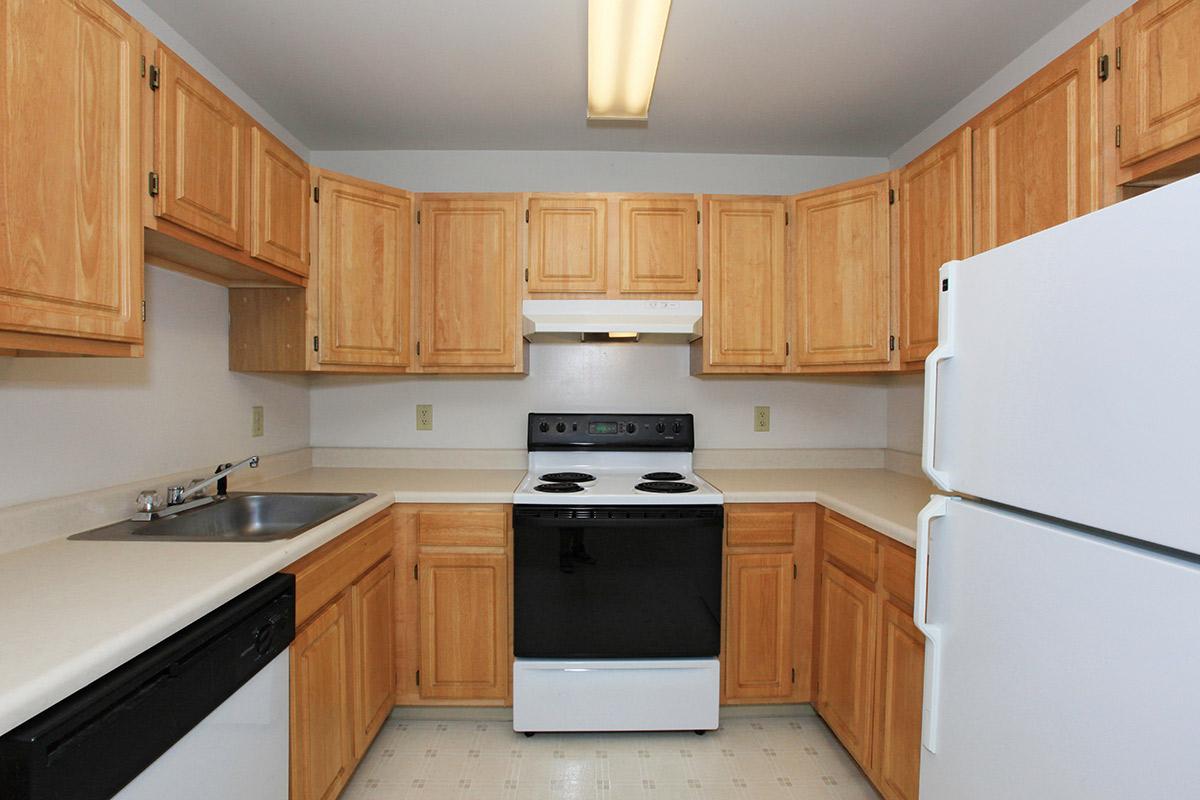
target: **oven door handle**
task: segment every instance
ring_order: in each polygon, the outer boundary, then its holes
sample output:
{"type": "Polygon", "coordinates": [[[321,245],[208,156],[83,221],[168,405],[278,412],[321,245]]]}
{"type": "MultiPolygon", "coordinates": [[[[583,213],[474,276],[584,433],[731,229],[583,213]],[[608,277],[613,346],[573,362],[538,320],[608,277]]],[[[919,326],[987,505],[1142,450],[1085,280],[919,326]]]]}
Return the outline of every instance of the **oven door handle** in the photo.
{"type": "Polygon", "coordinates": [[[617,661],[610,664],[597,664],[593,662],[584,662],[574,663],[569,662],[547,663],[543,662],[523,663],[520,668],[528,670],[570,672],[613,671],[629,670],[644,671],[649,669],[670,670],[706,670],[712,668],[712,657],[690,661],[657,661],[652,660],[623,662],[617,661]]]}

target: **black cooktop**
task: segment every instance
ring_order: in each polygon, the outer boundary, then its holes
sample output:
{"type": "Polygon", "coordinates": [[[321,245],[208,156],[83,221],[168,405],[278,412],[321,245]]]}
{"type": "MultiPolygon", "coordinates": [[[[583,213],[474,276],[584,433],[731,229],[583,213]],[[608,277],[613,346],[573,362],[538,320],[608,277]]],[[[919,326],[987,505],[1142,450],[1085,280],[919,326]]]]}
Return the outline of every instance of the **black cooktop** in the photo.
{"type": "Polygon", "coordinates": [[[596,477],[590,474],[581,472],[552,472],[538,477],[540,481],[551,483],[574,483],[595,481],[596,477]]]}
{"type": "Polygon", "coordinates": [[[636,484],[635,489],[646,492],[670,494],[671,493],[683,493],[697,491],[697,486],[693,484],[671,481],[650,481],[636,484]]]}

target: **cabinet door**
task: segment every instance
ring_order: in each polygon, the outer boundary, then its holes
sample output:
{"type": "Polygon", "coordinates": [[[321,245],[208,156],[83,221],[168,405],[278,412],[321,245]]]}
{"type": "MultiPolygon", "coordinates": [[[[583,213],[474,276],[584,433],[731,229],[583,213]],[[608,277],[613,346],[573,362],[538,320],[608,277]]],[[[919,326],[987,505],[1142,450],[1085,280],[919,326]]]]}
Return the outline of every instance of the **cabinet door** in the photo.
{"type": "Polygon", "coordinates": [[[374,567],[352,586],[350,596],[352,601],[355,662],[353,692],[355,758],[361,758],[395,705],[395,570],[393,560],[389,557],[374,567]]]}
{"type": "Polygon", "coordinates": [[[704,224],[709,277],[705,283],[704,348],[707,363],[714,366],[784,367],[787,356],[785,206],[783,199],[706,199],[704,224]]]}
{"type": "Polygon", "coordinates": [[[899,174],[898,198],[900,217],[900,266],[901,360],[908,363],[922,361],[937,344],[938,281],[940,267],[948,261],[965,258],[972,254],[972,130],[963,128],[903,168],[899,174]]]}
{"type": "Polygon", "coordinates": [[[251,202],[250,255],[301,275],[308,275],[309,250],[310,182],[308,165],[284,145],[268,133],[256,126],[251,129],[251,202]]]}
{"type": "Polygon", "coordinates": [[[1100,206],[1099,80],[1097,76],[1098,40],[1094,37],[1065,53],[980,115],[975,125],[977,132],[975,193],[978,222],[975,232],[978,253],[1086,214],[1100,206]]]}
{"type": "Polygon", "coordinates": [[[866,764],[871,733],[876,634],[876,602],[873,590],[858,582],[827,561],[822,567],[820,610],[817,710],[859,764],[866,764]]]}
{"type": "Polygon", "coordinates": [[[585,198],[534,196],[529,200],[529,265],[528,292],[533,293],[604,293],[607,288],[607,201],[602,198],[585,198]]]}
{"type": "Polygon", "coordinates": [[[515,367],[518,363],[520,334],[517,283],[517,199],[513,196],[422,197],[421,205],[421,364],[430,367],[515,367]]]}
{"type": "Polygon", "coordinates": [[[422,554],[419,558],[420,626],[420,694],[422,698],[461,699],[504,699],[508,691],[510,662],[507,557],[503,554],[440,554],[422,554]]]}
{"type": "Polygon", "coordinates": [[[797,344],[794,363],[801,366],[840,364],[875,364],[889,361],[890,273],[889,179],[884,175],[878,179],[803,195],[794,199],[795,224],[794,238],[797,344]]]}
{"type": "Polygon", "coordinates": [[[351,707],[352,660],[349,601],[344,595],[298,632],[291,647],[291,800],[333,800],[348,781],[354,758],[353,751],[354,734],[351,707]]]}
{"type": "Polygon", "coordinates": [[[911,612],[889,601],[882,603],[880,624],[878,673],[875,714],[877,724],[873,752],[875,780],[889,800],[917,800],[919,784],[920,744],[924,664],[924,639],[911,620],[911,612]]]}
{"type": "Polygon", "coordinates": [[[622,198],[619,203],[620,229],[620,287],[622,293],[693,294],[698,290],[699,279],[697,267],[697,202],[693,197],[683,198],[622,198]]]}
{"type": "Polygon", "coordinates": [[[245,239],[244,201],[245,195],[244,169],[248,119],[241,109],[170,50],[160,46],[157,57],[160,74],[157,111],[156,160],[160,184],[155,213],[159,216],[236,248],[243,247],[245,239]]]}
{"type": "Polygon", "coordinates": [[[727,557],[728,606],[725,657],[726,695],[731,698],[783,698],[792,695],[792,651],[793,558],[791,553],[771,554],[732,554],[727,557]]]}
{"type": "Polygon", "coordinates": [[[1122,54],[1120,111],[1122,140],[1120,147],[1121,163],[1127,165],[1149,156],[1200,137],[1200,0],[1144,0],[1120,18],[1118,35],[1122,54]]]}
{"type": "Polygon", "coordinates": [[[0,17],[4,56],[0,72],[0,142],[0,329],[140,343],[142,336],[140,309],[143,293],[143,233],[140,203],[145,180],[140,160],[140,33],[134,24],[102,0],[8,0],[0,17]]]}
{"type": "Polygon", "coordinates": [[[401,367],[409,364],[411,317],[413,199],[408,193],[323,172],[319,179],[319,299],[320,363],[333,364],[401,367]]]}

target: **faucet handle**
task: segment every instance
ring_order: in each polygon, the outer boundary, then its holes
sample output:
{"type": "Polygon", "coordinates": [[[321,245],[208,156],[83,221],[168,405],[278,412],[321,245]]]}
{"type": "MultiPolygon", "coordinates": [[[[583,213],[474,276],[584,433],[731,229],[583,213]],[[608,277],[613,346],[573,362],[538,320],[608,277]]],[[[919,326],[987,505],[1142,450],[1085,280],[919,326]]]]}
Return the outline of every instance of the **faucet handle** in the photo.
{"type": "Polygon", "coordinates": [[[139,492],[136,502],[136,510],[140,513],[151,513],[161,509],[163,505],[161,496],[157,490],[150,489],[139,492]]]}
{"type": "Polygon", "coordinates": [[[177,485],[168,487],[167,492],[167,505],[180,505],[183,501],[183,497],[184,487],[177,485]]]}

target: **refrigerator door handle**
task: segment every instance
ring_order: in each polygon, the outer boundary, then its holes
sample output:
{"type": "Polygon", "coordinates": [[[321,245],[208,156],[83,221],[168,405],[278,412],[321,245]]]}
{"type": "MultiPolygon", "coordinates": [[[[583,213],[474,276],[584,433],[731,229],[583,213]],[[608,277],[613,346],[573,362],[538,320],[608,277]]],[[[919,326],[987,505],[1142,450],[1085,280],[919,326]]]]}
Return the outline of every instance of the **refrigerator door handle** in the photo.
{"type": "Polygon", "coordinates": [[[939,273],[940,279],[939,290],[938,345],[926,358],[925,369],[923,420],[922,469],[935,485],[944,490],[951,490],[950,476],[935,466],[935,454],[938,384],[938,364],[954,356],[954,328],[955,316],[952,289],[955,284],[955,272],[959,262],[951,261],[942,266],[939,273]]]}
{"type": "Polygon", "coordinates": [[[930,623],[927,618],[930,529],[933,519],[945,516],[949,497],[935,494],[918,515],[917,530],[916,567],[913,610],[914,624],[926,639],[922,723],[922,746],[930,752],[936,754],[940,695],[940,643],[941,631],[940,626],[930,623]]]}

